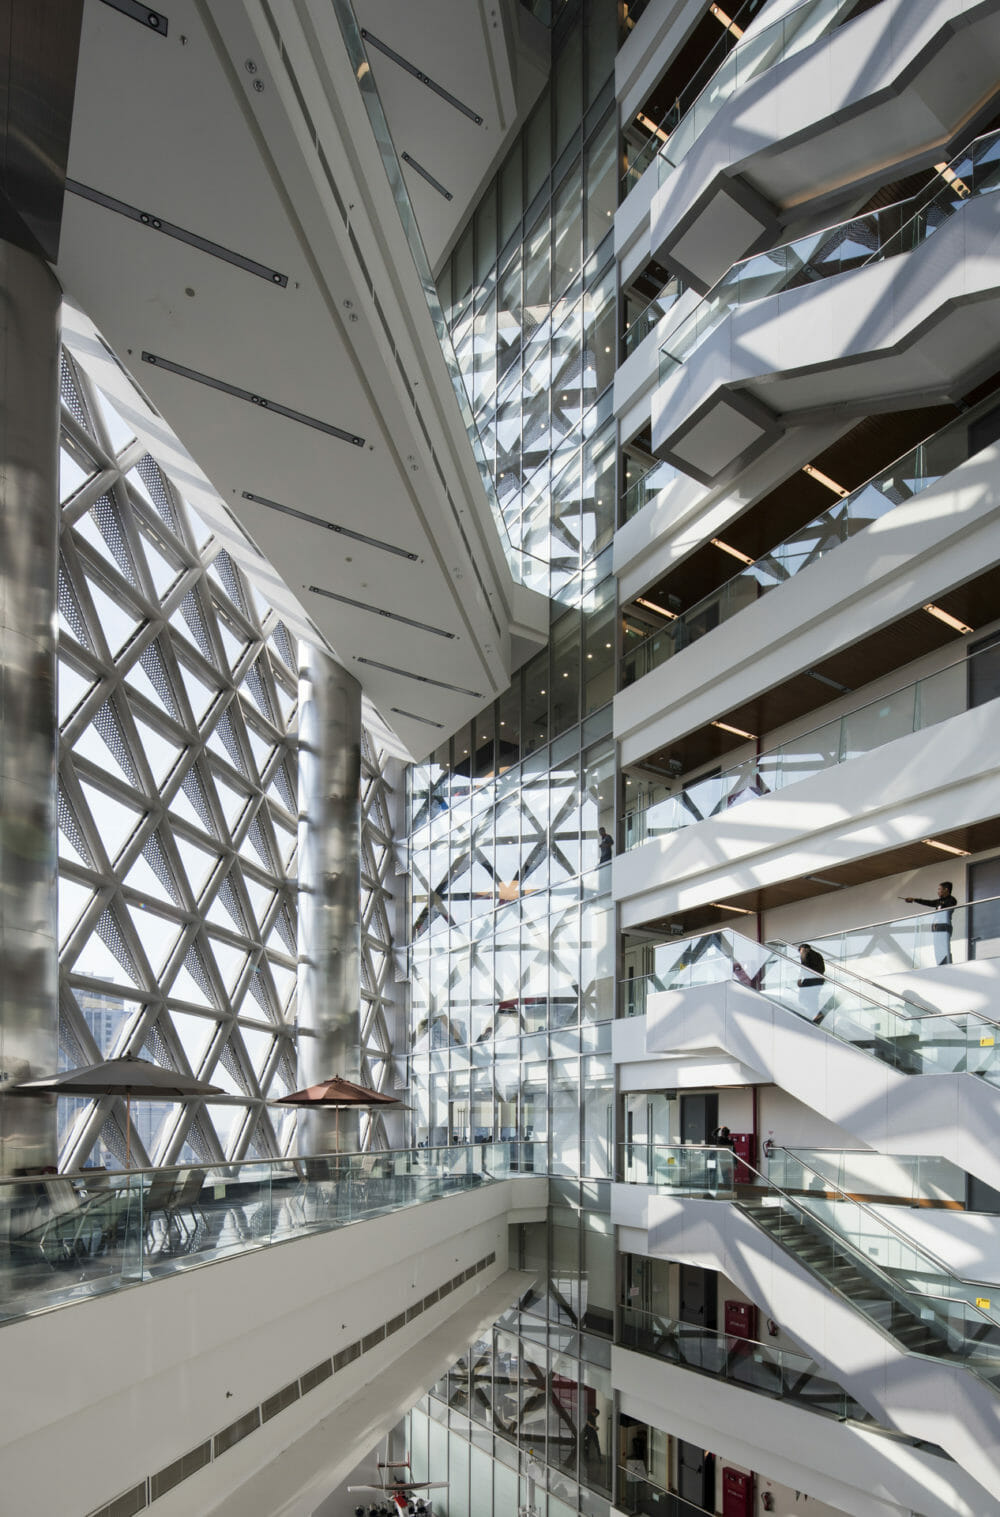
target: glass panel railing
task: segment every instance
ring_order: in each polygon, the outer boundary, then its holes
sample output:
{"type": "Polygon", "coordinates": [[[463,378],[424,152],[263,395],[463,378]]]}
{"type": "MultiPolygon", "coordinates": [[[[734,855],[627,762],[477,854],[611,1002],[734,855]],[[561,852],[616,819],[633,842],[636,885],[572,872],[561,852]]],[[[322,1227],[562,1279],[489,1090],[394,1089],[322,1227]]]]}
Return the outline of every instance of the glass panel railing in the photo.
{"type": "Polygon", "coordinates": [[[785,1189],[798,1184],[803,1165],[808,1166],[814,1176],[854,1199],[875,1203],[881,1196],[894,1202],[964,1208],[967,1188],[967,1173],[941,1156],[884,1154],[869,1150],[788,1149],[775,1147],[766,1163],[768,1179],[785,1189]]]}
{"type": "Polygon", "coordinates": [[[996,659],[996,646],[992,645],[954,661],[942,669],[872,700],[779,746],[748,759],[739,765],[684,786],[678,793],[646,801],[624,813],[625,851],[652,839],[665,836],[864,755],[900,737],[935,725],[968,709],[969,678],[975,660],[996,659]]]}
{"type": "MultiPolygon", "coordinates": [[[[912,1354],[960,1363],[1000,1390],[1000,1300],[995,1308],[983,1284],[961,1278],[872,1209],[838,1190],[803,1161],[790,1153],[785,1156],[790,1185],[780,1187],[744,1159],[736,1161],[745,1180],[734,1203],[801,1263],[912,1354]]],[[[680,1165],[685,1146],[646,1144],[646,1166],[653,1175],[668,1171],[671,1156],[680,1165]]],[[[696,1166],[692,1187],[670,1186],[696,1195],[725,1196],[723,1189],[703,1186],[696,1166]]],[[[628,1145],[623,1145],[622,1172],[624,1183],[644,1183],[634,1178],[643,1171],[629,1161],[628,1145]]],[[[694,1148],[694,1153],[718,1154],[720,1150],[694,1148]]]]}
{"type": "Polygon", "coordinates": [[[913,250],[934,234],[964,204],[1000,188],[1000,131],[984,134],[942,170],[942,187],[923,205],[926,193],[835,225],[735,263],[690,314],[667,337],[661,349],[660,374],[661,381],[689,357],[734,308],[913,250]]]}
{"type": "Polygon", "coordinates": [[[881,518],[956,469],[986,445],[983,432],[975,428],[974,423],[999,407],[996,394],[984,399],[801,528],[707,596],[650,635],[622,659],[622,687],[630,685],[881,518]]]}
{"type": "Polygon", "coordinates": [[[811,1409],[859,1421],[870,1421],[870,1414],[841,1387],[834,1382],[809,1355],[749,1339],[739,1338],[626,1305],[621,1310],[621,1346],[713,1375],[737,1385],[801,1404],[811,1409]]]}
{"type": "Polygon", "coordinates": [[[790,58],[846,21],[856,6],[856,0],[806,0],[776,21],[751,32],[729,53],[693,102],[658,153],[659,177],[661,184],[671,175],[720,110],[736,91],[778,63],[790,58]]]}
{"type": "Polygon", "coordinates": [[[655,968],[651,974],[622,982],[622,1014],[628,1016],[645,1014],[649,993],[731,981],[756,991],[767,999],[808,1020],[822,1024],[824,1031],[905,1073],[935,1074],[969,1072],[1000,1085],[1000,1028],[992,1019],[968,1012],[943,1015],[865,979],[823,955],[826,969],[818,976],[796,956],[769,945],[756,943],[729,929],[657,946],[654,952],[655,968]]]}
{"type": "Polygon", "coordinates": [[[684,285],[678,277],[672,276],[657,295],[640,307],[632,296],[625,296],[625,329],[623,335],[623,356],[627,358],[635,351],[671,309],[684,290],[684,285]]]}
{"type": "Polygon", "coordinates": [[[677,476],[677,470],[672,465],[661,461],[651,466],[630,480],[626,472],[626,486],[620,499],[620,526],[631,519],[677,476]]]}
{"type": "Polygon", "coordinates": [[[642,1142],[632,1142],[620,1145],[623,1178],[626,1183],[649,1185],[691,1194],[715,1195],[721,1192],[733,1192],[736,1162],[732,1149],[707,1145],[670,1145],[642,1142]]]}
{"type": "Polygon", "coordinates": [[[1000,956],[1000,896],[985,896],[950,909],[950,932],[931,896],[918,912],[846,929],[816,938],[814,945],[822,954],[848,969],[877,981],[888,975],[946,964],[1000,956]]]}
{"type": "Polygon", "coordinates": [[[344,1154],[112,1173],[101,1170],[0,1181],[0,1321],[7,1321],[298,1237],[332,1229],[516,1174],[546,1171],[546,1144],[507,1142],[370,1153],[344,1154]]]}

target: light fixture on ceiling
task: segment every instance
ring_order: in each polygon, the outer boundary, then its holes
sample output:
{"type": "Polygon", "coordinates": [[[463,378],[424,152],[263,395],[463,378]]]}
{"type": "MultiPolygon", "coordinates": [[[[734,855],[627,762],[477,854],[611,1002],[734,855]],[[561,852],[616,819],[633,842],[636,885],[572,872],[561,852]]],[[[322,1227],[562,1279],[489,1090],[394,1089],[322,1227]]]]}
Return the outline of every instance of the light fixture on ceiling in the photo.
{"type": "Polygon", "coordinates": [[[648,131],[662,142],[667,142],[670,134],[644,113],[640,111],[636,116],[636,121],[648,131]]]}
{"type": "Polygon", "coordinates": [[[753,565],[754,559],[732,546],[717,538],[712,538],[709,543],[746,565],[753,565]]]}
{"type": "Polygon", "coordinates": [[[643,597],[636,597],[636,604],[661,616],[669,620],[677,620],[677,614],[643,597]]]}
{"type": "Polygon", "coordinates": [[[802,467],[803,472],[842,499],[847,497],[850,492],[827,475],[810,463],[802,467]]]}
{"type": "Polygon", "coordinates": [[[708,905],[713,908],[738,914],[745,915],[757,915],[754,911],[733,906],[726,903],[718,902],[709,902],[708,905]]]}
{"type": "Polygon", "coordinates": [[[934,839],[926,838],[919,841],[926,845],[948,854],[963,857],[971,857],[970,850],[963,849],[934,839]]]}
{"type": "Polygon", "coordinates": [[[729,32],[738,39],[743,38],[743,29],[738,26],[718,4],[712,3],[709,7],[710,12],[723,26],[729,32]]]}
{"type": "Polygon", "coordinates": [[[741,729],[721,721],[716,720],[709,723],[718,729],[739,737],[749,740],[756,740],[757,734],[741,729]]]}
{"type": "Polygon", "coordinates": [[[933,603],[926,603],[922,609],[927,613],[958,633],[963,634],[971,633],[974,629],[970,626],[933,603]]]}

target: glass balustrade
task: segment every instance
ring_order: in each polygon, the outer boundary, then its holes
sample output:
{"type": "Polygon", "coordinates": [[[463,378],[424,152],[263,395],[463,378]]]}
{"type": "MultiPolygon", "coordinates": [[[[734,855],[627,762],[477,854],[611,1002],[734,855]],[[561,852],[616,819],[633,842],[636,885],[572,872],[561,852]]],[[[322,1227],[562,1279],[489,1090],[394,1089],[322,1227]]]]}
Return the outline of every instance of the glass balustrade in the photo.
{"type": "Polygon", "coordinates": [[[856,6],[856,0],[806,0],[773,23],[751,32],[729,53],[693,102],[658,154],[660,184],[671,175],[726,102],[741,88],[776,64],[790,58],[846,21],[856,6]]]}
{"type": "Polygon", "coordinates": [[[825,954],[826,970],[822,977],[811,976],[795,954],[750,940],[729,929],[657,946],[653,973],[626,980],[622,986],[622,1011],[625,1016],[645,1014],[650,992],[684,990],[732,980],[809,1021],[821,1023],[824,1031],[905,1073],[934,1074],[968,1072],[1000,1085],[999,1026],[992,1019],[972,1013],[942,1014],[865,979],[825,954]],[[819,984],[799,985],[802,978],[821,979],[819,984]]]}
{"type": "Polygon", "coordinates": [[[651,466],[630,481],[626,473],[626,487],[620,499],[620,521],[622,525],[633,517],[676,477],[678,472],[674,466],[661,461],[651,466]]]}
{"type": "Polygon", "coordinates": [[[808,1406],[812,1409],[859,1421],[870,1421],[870,1414],[827,1375],[809,1355],[749,1339],[739,1338],[627,1305],[621,1308],[620,1341],[622,1346],[690,1368],[699,1370],[743,1387],[808,1406]]]}
{"type": "Polygon", "coordinates": [[[345,1154],[114,1173],[94,1170],[0,1181],[0,1321],[10,1320],[274,1244],[341,1227],[517,1174],[546,1171],[545,1144],[506,1142],[359,1154],[345,1154]]]}
{"type": "Polygon", "coordinates": [[[994,393],[977,404],[815,518],[694,605],[651,634],[622,658],[622,688],[629,686],[881,518],[958,468],[985,445],[974,423],[997,408],[999,400],[994,393]]]}
{"type": "MultiPolygon", "coordinates": [[[[853,1199],[791,1151],[784,1152],[782,1187],[746,1161],[731,1158],[740,1187],[735,1202],[762,1229],[908,1351],[922,1357],[957,1360],[996,1388],[1000,1388],[1000,1299],[994,1307],[987,1285],[959,1278],[929,1251],[916,1245],[906,1234],[870,1206],[853,1199]]],[[[643,1183],[692,1195],[731,1198],[731,1187],[704,1184],[704,1156],[724,1155],[727,1151],[691,1145],[622,1144],[621,1171],[624,1183],[643,1183]],[[662,1174],[688,1175],[690,1184],[659,1180],[662,1174]]]]}
{"type": "Polygon", "coordinates": [[[968,709],[969,676],[975,659],[997,657],[993,646],[957,660],[942,669],[874,699],[779,746],[723,771],[687,785],[680,791],[627,810],[624,819],[625,851],[708,819],[861,756],[903,736],[931,727],[968,709]]]}
{"type": "Polygon", "coordinates": [[[727,8],[728,25],[679,95],[655,122],[646,117],[630,124],[625,133],[625,166],[621,181],[622,198],[628,195],[654,161],[660,163],[659,183],[666,179],[721,108],[737,89],[785,58],[789,58],[842,23],[856,6],[856,0],[807,0],[782,19],[745,37],[741,35],[761,8],[761,0],[744,0],[744,4],[727,8]]]}
{"type": "MultiPolygon", "coordinates": [[[[939,963],[944,936],[935,930],[935,911],[922,908],[906,915],[843,930],[814,939],[814,944],[824,956],[874,980],[896,973],[930,968],[939,963]]],[[[990,896],[959,905],[952,910],[952,931],[945,944],[954,963],[1000,956],[1000,896],[990,896]]],[[[943,858],[941,867],[942,875],[948,871],[948,860],[943,858]]]]}
{"type": "Polygon", "coordinates": [[[994,131],[978,138],[942,171],[942,187],[923,205],[926,193],[816,232],[735,263],[691,313],[667,337],[661,349],[660,380],[664,380],[697,349],[734,308],[913,250],[931,237],[964,204],[1000,188],[1000,132],[994,131]]]}
{"type": "Polygon", "coordinates": [[[684,290],[684,284],[674,275],[668,281],[659,294],[636,310],[632,309],[637,303],[632,296],[625,296],[625,329],[623,337],[623,356],[627,358],[636,350],[670,310],[684,290]]]}
{"type": "Polygon", "coordinates": [[[967,1173],[950,1161],[939,1156],[885,1154],[866,1149],[832,1150],[775,1147],[766,1165],[768,1178],[783,1188],[798,1185],[804,1165],[824,1182],[858,1199],[874,1204],[881,1198],[913,1204],[965,1208],[967,1173]]]}

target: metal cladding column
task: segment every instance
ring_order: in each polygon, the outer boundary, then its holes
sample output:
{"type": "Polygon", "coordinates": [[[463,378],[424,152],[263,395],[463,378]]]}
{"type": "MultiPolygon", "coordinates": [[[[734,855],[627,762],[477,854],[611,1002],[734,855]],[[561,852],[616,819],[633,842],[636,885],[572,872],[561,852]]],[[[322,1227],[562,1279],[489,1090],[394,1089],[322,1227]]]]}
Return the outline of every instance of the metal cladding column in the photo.
{"type": "MultiPolygon", "coordinates": [[[[360,1075],[360,815],[361,688],[356,679],[316,646],[299,642],[299,863],[298,1080],[303,1087],[336,1074],[355,1081],[360,1075]]],[[[299,1116],[299,1152],[306,1154],[332,1152],[338,1144],[344,1152],[358,1149],[360,1128],[358,1111],[321,1109],[299,1116]]]]}
{"type": "MultiPolygon", "coordinates": [[[[0,0],[0,335],[0,1086],[56,1071],[58,1047],[56,878],[56,604],[59,507],[58,480],[59,410],[58,361],[60,289],[47,264],[57,260],[84,0],[0,0]]],[[[0,1173],[56,1164],[56,1112],[48,1098],[0,1098],[0,1173]]]]}
{"type": "MultiPolygon", "coordinates": [[[[61,292],[45,262],[7,240],[0,243],[0,1083],[53,1074],[57,1065],[58,1029],[55,822],[57,733],[55,692],[58,505],[58,316],[61,292]]],[[[54,1164],[56,1160],[56,1111],[47,1098],[0,1100],[0,1171],[54,1164]]]]}

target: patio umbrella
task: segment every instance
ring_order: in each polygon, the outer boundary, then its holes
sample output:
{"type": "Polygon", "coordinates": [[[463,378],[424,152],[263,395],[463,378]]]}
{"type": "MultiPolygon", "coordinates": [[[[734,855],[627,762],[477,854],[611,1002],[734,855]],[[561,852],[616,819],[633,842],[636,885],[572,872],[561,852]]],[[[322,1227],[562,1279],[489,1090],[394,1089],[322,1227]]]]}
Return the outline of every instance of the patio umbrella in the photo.
{"type": "Polygon", "coordinates": [[[131,1099],[169,1102],[189,1097],[225,1094],[223,1089],[198,1078],[158,1065],[132,1054],[65,1071],[51,1076],[22,1082],[7,1089],[6,1094],[28,1096],[49,1094],[75,1096],[124,1095],[126,1102],[126,1169],[130,1167],[131,1099]]]}
{"type": "Polygon", "coordinates": [[[339,1109],[383,1106],[400,1104],[399,1098],[362,1086],[337,1075],[325,1080],[275,1100],[274,1104],[307,1109],[321,1107],[336,1109],[336,1148],[339,1153],[339,1109]]]}

